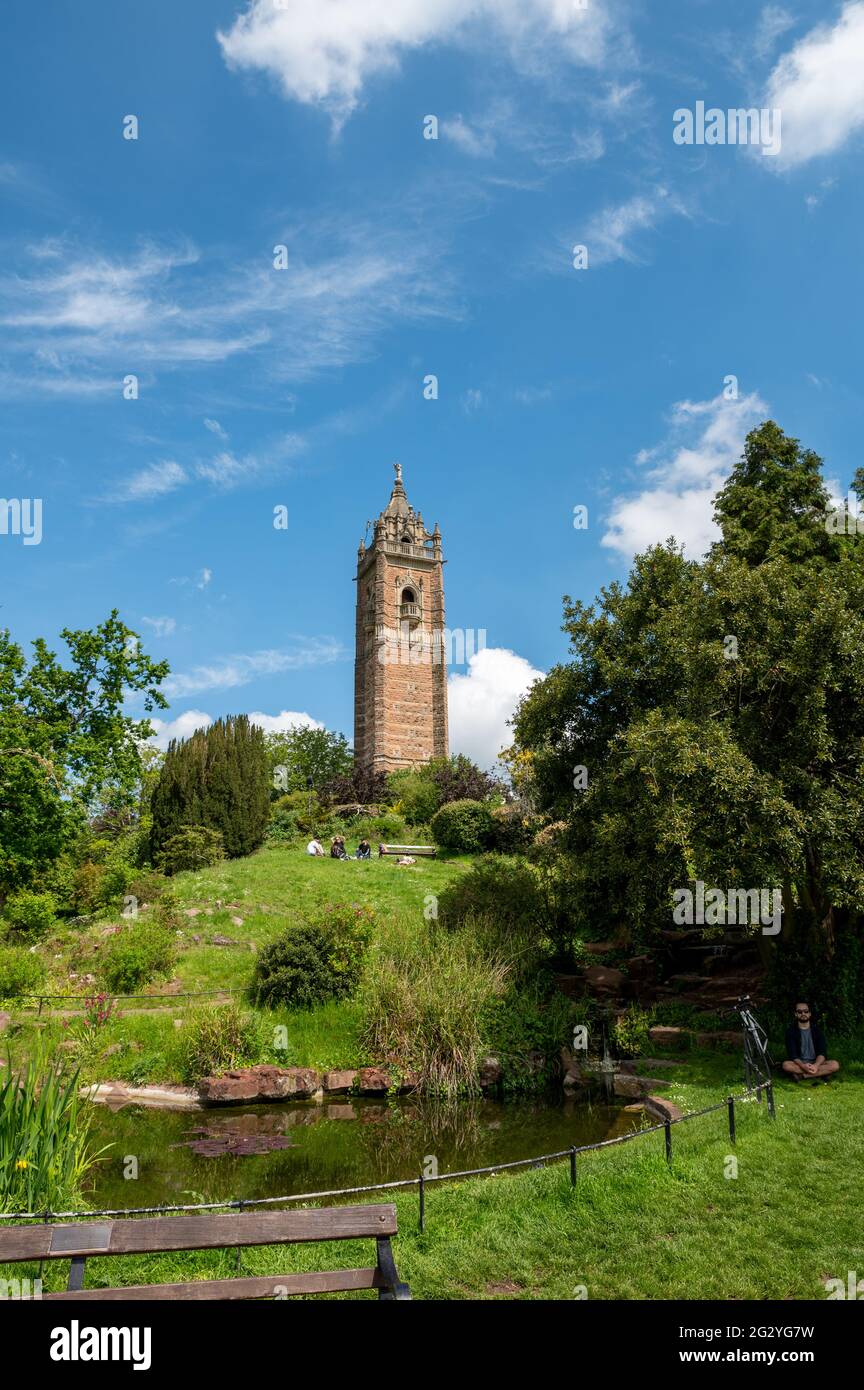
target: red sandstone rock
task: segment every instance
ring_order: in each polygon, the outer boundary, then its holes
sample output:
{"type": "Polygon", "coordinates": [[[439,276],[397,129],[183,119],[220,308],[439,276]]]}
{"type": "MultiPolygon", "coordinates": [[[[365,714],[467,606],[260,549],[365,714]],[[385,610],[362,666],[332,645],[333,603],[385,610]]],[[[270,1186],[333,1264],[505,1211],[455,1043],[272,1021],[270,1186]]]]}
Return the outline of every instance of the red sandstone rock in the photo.
{"type": "Polygon", "coordinates": [[[356,1070],[343,1070],[339,1071],[329,1071],[324,1074],[322,1082],[323,1090],[329,1094],[347,1094],[353,1087],[358,1074],[356,1070]]]}
{"type": "Polygon", "coordinates": [[[204,1078],[199,1085],[199,1098],[207,1104],[222,1105],[277,1101],[310,1098],[319,1088],[318,1072],[307,1068],[280,1068],[268,1065],[267,1064],[229,1072],[224,1075],[204,1078]]]}
{"type": "Polygon", "coordinates": [[[377,1095],[386,1094],[390,1086],[390,1079],[388,1071],[382,1067],[366,1067],[359,1070],[359,1088],[362,1095],[377,1095]]]}

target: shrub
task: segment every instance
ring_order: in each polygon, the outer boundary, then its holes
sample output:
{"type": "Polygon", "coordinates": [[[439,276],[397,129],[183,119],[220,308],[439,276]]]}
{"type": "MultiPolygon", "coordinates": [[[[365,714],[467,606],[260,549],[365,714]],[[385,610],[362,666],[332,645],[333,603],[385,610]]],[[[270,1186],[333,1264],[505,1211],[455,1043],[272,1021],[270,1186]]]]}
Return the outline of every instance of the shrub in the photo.
{"type": "Polygon", "coordinates": [[[328,823],[328,818],[321,806],[317,793],[313,791],[296,790],[280,797],[271,804],[270,825],[282,817],[291,814],[298,831],[302,835],[309,835],[317,831],[321,832],[323,826],[328,823]]]}
{"type": "Polygon", "coordinates": [[[438,810],[432,819],[431,830],[436,843],[444,848],[471,853],[476,853],[489,848],[492,842],[494,830],[492,808],[484,802],[469,800],[460,800],[447,803],[438,810]]]}
{"type": "Polygon", "coordinates": [[[398,812],[411,824],[428,824],[442,803],[442,792],[424,770],[401,769],[388,776],[388,793],[398,812]]]}
{"type": "Polygon", "coordinates": [[[163,874],[155,870],[143,870],[128,884],[127,895],[134,898],[139,908],[152,904],[166,891],[167,881],[163,874]]]}
{"type": "Polygon", "coordinates": [[[379,816],[362,818],[352,823],[349,829],[352,837],[359,839],[367,838],[374,849],[379,842],[394,843],[403,843],[408,832],[405,820],[394,812],[388,812],[379,816]]]}
{"type": "Polygon", "coordinates": [[[574,1004],[555,988],[551,975],[543,973],[521,987],[508,989],[506,994],[493,1000],[483,1020],[490,1051],[502,1061],[504,1072],[504,1088],[508,1091],[533,1091],[545,1085],[558,1065],[561,1046],[571,1041],[574,1004]],[[542,1067],[535,1066],[531,1054],[541,1054],[544,1060],[542,1067]]]}
{"type": "Polygon", "coordinates": [[[173,966],[175,951],[175,941],[173,933],[158,922],[135,920],[110,940],[103,953],[99,968],[99,974],[110,992],[118,994],[132,993],[154,980],[167,974],[173,966]]]}
{"type": "Polygon", "coordinates": [[[290,929],[259,952],[251,987],[251,995],[255,1005],[273,1008],[283,1006],[294,1009],[309,1009],[329,999],[342,996],[350,992],[347,978],[335,969],[332,959],[334,943],[330,933],[311,923],[290,929]]]}
{"type": "Polygon", "coordinates": [[[439,920],[447,927],[461,927],[470,919],[486,918],[496,923],[501,934],[537,941],[542,931],[544,918],[544,907],[536,871],[523,860],[496,855],[488,855],[473,863],[470,869],[447,884],[438,897],[439,920]]]}
{"type": "Polygon", "coordinates": [[[215,1075],[259,1062],[265,1052],[261,1019],[234,1003],[223,1005],[206,1005],[191,1010],[184,1023],[177,1046],[177,1058],[182,1077],[187,1084],[196,1085],[204,1076],[215,1075]]]}
{"type": "Polygon", "coordinates": [[[45,967],[37,955],[23,946],[0,946],[0,998],[16,998],[37,992],[45,979],[45,967]]]}
{"type": "Polygon", "coordinates": [[[484,1052],[483,1018],[495,997],[503,993],[508,975],[508,965],[479,948],[470,933],[451,933],[432,926],[418,934],[414,924],[393,923],[377,951],[371,954],[360,995],[364,1017],[361,1040],[368,1054],[418,1075],[423,1090],[444,1095],[478,1092],[478,1068],[484,1052]]]}
{"type": "Polygon", "coordinates": [[[86,915],[95,912],[103,900],[103,883],[106,871],[103,865],[87,860],[74,871],[73,905],[77,913],[86,915]]]}
{"type": "Polygon", "coordinates": [[[158,866],[168,875],[210,867],[224,858],[223,838],[221,832],[205,826],[198,825],[185,827],[167,840],[157,859],[158,866]]]}
{"type": "Polygon", "coordinates": [[[176,893],[167,887],[159,896],[155,904],[153,920],[162,929],[173,933],[180,929],[183,919],[176,893]]]}
{"type": "Polygon", "coordinates": [[[296,814],[287,808],[278,810],[271,814],[265,834],[265,841],[270,844],[291,843],[297,840],[300,836],[300,830],[296,814]]]}
{"type": "Polygon", "coordinates": [[[627,1012],[617,1016],[612,1025],[613,1040],[619,1056],[630,1057],[639,1057],[647,1050],[649,1039],[649,1029],[654,1021],[653,1014],[632,1006],[627,1012]]]}
{"type": "Polygon", "coordinates": [[[9,932],[20,936],[35,937],[49,930],[56,920],[56,901],[50,893],[35,892],[27,890],[20,890],[7,898],[3,911],[9,932]]]}
{"type": "Polygon", "coordinates": [[[356,904],[337,904],[326,907],[301,926],[289,930],[260,952],[251,987],[252,998],[259,1005],[307,1009],[332,998],[346,997],[355,990],[361,975],[364,959],[376,925],[374,909],[356,904]]]}
{"type": "Polygon", "coordinates": [[[346,981],[346,992],[351,993],[359,981],[365,957],[377,924],[376,913],[372,907],[355,904],[336,904],[327,906],[309,920],[309,924],[318,928],[331,937],[330,962],[333,970],[346,981]]]}
{"type": "Polygon", "coordinates": [[[509,805],[492,808],[493,827],[490,847],[498,853],[510,855],[525,851],[530,845],[536,832],[537,817],[527,816],[517,807],[509,805]]]}

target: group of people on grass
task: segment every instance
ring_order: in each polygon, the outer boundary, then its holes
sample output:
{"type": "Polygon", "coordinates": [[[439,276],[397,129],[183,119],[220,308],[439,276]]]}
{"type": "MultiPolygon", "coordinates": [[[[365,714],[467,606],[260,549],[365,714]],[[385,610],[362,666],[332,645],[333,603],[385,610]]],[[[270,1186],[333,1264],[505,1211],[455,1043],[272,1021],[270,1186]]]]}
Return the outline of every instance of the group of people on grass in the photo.
{"type": "MultiPolygon", "coordinates": [[[[330,858],[345,860],[349,859],[362,860],[371,860],[371,847],[367,839],[361,839],[355,855],[348,855],[344,838],[341,834],[331,837],[330,858]]],[[[314,837],[307,845],[307,854],[316,857],[326,857],[326,852],[318,839],[314,837]]]]}

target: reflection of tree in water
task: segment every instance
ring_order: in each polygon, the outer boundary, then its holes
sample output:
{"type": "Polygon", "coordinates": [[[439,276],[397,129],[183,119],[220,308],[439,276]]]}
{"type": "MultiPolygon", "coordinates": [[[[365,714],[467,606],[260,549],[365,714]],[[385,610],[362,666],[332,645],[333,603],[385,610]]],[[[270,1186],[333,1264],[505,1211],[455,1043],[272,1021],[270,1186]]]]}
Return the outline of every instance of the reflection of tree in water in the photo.
{"type": "Polygon", "coordinates": [[[482,1100],[442,1099],[359,1107],[359,1146],[363,1155],[362,1168],[376,1173],[381,1181],[419,1174],[427,1155],[435,1155],[443,1172],[446,1163],[451,1166],[463,1160],[468,1163],[480,1147],[484,1128],[483,1115],[487,1103],[482,1100]]]}

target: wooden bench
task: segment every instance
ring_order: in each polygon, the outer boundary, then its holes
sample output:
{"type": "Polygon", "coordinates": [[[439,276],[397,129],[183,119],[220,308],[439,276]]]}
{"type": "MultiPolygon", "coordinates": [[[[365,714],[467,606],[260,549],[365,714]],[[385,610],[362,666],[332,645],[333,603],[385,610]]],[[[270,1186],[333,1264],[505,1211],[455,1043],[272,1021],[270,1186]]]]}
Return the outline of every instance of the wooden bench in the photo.
{"type": "Polygon", "coordinates": [[[38,1224],[0,1228],[0,1264],[53,1259],[72,1260],[66,1291],[43,1294],[43,1300],[66,1301],[262,1299],[377,1288],[380,1301],[410,1300],[410,1288],[399,1280],[389,1239],[397,1233],[396,1209],[392,1203],[294,1211],[169,1216],[139,1219],[99,1220],[69,1224],[38,1224]],[[376,1240],[377,1264],[373,1267],[150,1285],[83,1289],[86,1258],[234,1248],[246,1247],[367,1238],[376,1240]]]}
{"type": "Polygon", "coordinates": [[[409,855],[432,857],[436,857],[436,847],[432,845],[401,845],[379,844],[379,857],[386,855],[409,855]]]}

